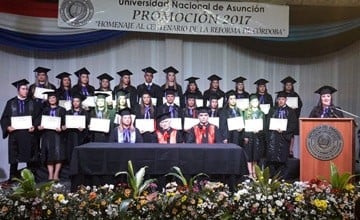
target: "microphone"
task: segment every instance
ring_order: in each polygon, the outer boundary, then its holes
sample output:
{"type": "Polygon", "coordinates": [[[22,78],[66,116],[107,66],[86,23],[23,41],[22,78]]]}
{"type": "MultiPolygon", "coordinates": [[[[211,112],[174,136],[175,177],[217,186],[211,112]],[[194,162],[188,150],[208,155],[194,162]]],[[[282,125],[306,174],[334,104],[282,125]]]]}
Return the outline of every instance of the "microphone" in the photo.
{"type": "Polygon", "coordinates": [[[336,118],[342,118],[340,117],[335,113],[334,108],[336,110],[338,109],[334,106],[331,106],[329,107],[330,111],[331,115],[332,115],[336,118]]]}

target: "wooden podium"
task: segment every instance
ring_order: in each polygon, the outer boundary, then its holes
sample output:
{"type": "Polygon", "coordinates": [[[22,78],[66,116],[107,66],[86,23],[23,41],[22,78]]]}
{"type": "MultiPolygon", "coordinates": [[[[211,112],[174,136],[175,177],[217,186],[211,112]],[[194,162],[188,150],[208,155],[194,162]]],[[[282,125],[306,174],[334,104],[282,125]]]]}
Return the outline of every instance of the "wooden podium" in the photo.
{"type": "Polygon", "coordinates": [[[307,181],[318,177],[321,178],[330,179],[330,161],[334,162],[340,173],[347,172],[354,174],[355,168],[355,160],[354,156],[355,152],[355,121],[351,118],[300,118],[300,181],[307,181]]]}

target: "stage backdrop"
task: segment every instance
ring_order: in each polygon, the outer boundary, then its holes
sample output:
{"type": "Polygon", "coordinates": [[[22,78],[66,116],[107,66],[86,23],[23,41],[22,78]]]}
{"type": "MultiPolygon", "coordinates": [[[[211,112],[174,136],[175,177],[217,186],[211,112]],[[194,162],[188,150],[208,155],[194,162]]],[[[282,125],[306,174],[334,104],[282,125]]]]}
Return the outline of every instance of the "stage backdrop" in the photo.
{"type": "MultiPolygon", "coordinates": [[[[322,38],[313,33],[306,36],[317,40],[312,43],[315,49],[309,46],[310,39],[300,39],[301,35],[296,35],[291,26],[288,42],[276,43],[276,39],[256,39],[242,38],[191,36],[164,34],[112,32],[113,31],[62,30],[50,25],[56,20],[52,16],[57,13],[55,9],[51,15],[43,15],[41,19],[23,19],[8,12],[1,14],[1,18],[12,19],[12,25],[0,19],[0,71],[1,77],[0,86],[2,93],[0,100],[0,110],[2,111],[7,100],[16,95],[16,90],[10,83],[24,77],[33,83],[34,77],[33,69],[38,66],[48,67],[52,69],[49,73],[50,81],[58,86],[58,82],[54,77],[59,73],[65,71],[72,73],[85,66],[91,72],[90,79],[91,84],[97,88],[99,84],[96,76],[106,72],[114,76],[113,87],[118,83],[119,79],[115,72],[124,69],[129,69],[134,73],[131,84],[136,85],[143,82],[142,68],[151,66],[159,71],[154,78],[155,82],[162,85],[166,79],[162,70],[171,64],[181,72],[177,75],[177,80],[185,89],[186,85],[184,79],[191,76],[199,77],[198,83],[202,92],[209,87],[209,81],[205,79],[212,74],[217,74],[224,78],[219,85],[225,91],[234,88],[234,84],[231,80],[241,75],[248,79],[245,83],[247,92],[255,92],[254,82],[259,78],[264,78],[270,81],[268,85],[269,93],[273,95],[282,88],[280,80],[287,76],[291,76],[298,81],[295,85],[295,89],[300,95],[304,103],[301,116],[306,117],[317,102],[319,98],[314,92],[319,87],[326,84],[333,86],[339,90],[334,95],[336,105],[340,106],[345,110],[360,115],[360,105],[358,95],[360,91],[359,83],[360,77],[360,41],[354,41],[359,34],[359,25],[354,25],[357,18],[350,18],[338,25],[341,31],[330,25],[324,29],[334,31],[322,38]],[[317,50],[316,45],[323,44],[321,53],[317,50]],[[292,47],[296,56],[284,44],[292,47]],[[340,38],[335,37],[342,34],[347,33],[340,38]],[[324,53],[328,48],[332,53],[324,53]],[[267,53],[271,48],[272,52],[267,53]]],[[[7,140],[0,140],[0,179],[6,179],[8,171],[7,154],[7,140]]],[[[77,78],[72,76],[72,84],[76,84],[77,78]]],[[[22,15],[35,16],[24,12],[22,15]]]]}

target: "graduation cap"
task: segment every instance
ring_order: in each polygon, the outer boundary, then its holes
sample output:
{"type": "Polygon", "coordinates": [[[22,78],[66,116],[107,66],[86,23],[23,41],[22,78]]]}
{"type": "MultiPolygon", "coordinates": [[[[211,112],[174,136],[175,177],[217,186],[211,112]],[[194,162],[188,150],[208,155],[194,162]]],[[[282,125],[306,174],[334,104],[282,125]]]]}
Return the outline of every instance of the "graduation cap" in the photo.
{"type": "Polygon", "coordinates": [[[270,82],[265,79],[261,78],[262,79],[259,79],[253,83],[259,86],[260,85],[266,85],[266,83],[270,82]]]}
{"type": "Polygon", "coordinates": [[[141,70],[146,73],[150,73],[154,74],[158,72],[157,71],[151,67],[150,66],[143,69],[141,70]]]}
{"type": "Polygon", "coordinates": [[[53,91],[47,91],[42,93],[42,94],[46,94],[48,98],[52,96],[58,97],[58,95],[56,91],[52,90],[53,91]]]}
{"type": "Polygon", "coordinates": [[[128,76],[133,75],[133,73],[127,69],[119,71],[116,73],[122,77],[126,75],[130,75],[128,76]]]}
{"type": "Polygon", "coordinates": [[[51,69],[43,67],[38,67],[34,69],[34,72],[39,73],[43,73],[47,74],[51,69]]]}
{"type": "Polygon", "coordinates": [[[229,99],[229,97],[233,95],[236,96],[236,94],[234,90],[228,90],[230,91],[226,92],[226,98],[229,99]]]}
{"type": "Polygon", "coordinates": [[[338,90],[334,88],[331,86],[326,85],[319,88],[319,89],[314,92],[317,93],[321,95],[326,94],[332,94],[336,92],[338,90]]]}
{"type": "Polygon", "coordinates": [[[77,98],[78,99],[81,101],[84,101],[86,98],[86,96],[80,93],[76,93],[72,95],[73,99],[77,98]]]}
{"type": "Polygon", "coordinates": [[[16,81],[11,84],[18,89],[20,86],[29,84],[29,83],[26,79],[23,79],[16,81]]]}
{"type": "Polygon", "coordinates": [[[184,80],[187,81],[190,83],[196,83],[196,80],[201,79],[197,77],[190,77],[184,80]]]}
{"type": "Polygon", "coordinates": [[[208,113],[209,114],[211,110],[209,107],[199,107],[195,109],[198,111],[198,115],[200,113],[208,113]]]}
{"type": "Polygon", "coordinates": [[[129,92],[127,90],[121,89],[117,89],[119,90],[115,90],[117,91],[115,92],[117,97],[122,96],[126,96],[129,92]]]}
{"type": "Polygon", "coordinates": [[[104,99],[110,95],[106,93],[96,93],[95,95],[97,99],[99,99],[103,98],[104,99]]]}
{"type": "Polygon", "coordinates": [[[241,76],[238,77],[232,80],[233,82],[238,83],[244,83],[242,82],[246,80],[247,79],[241,76]]]}
{"type": "Polygon", "coordinates": [[[215,74],[214,74],[209,77],[207,79],[211,81],[218,80],[219,81],[223,79],[215,74]]]}
{"type": "Polygon", "coordinates": [[[290,82],[292,84],[296,83],[297,81],[291,77],[289,76],[280,81],[281,83],[285,84],[290,82]]]}
{"type": "Polygon", "coordinates": [[[277,94],[277,98],[282,97],[283,97],[287,98],[288,96],[288,94],[284,91],[280,91],[276,92],[277,94]]]}
{"type": "Polygon", "coordinates": [[[175,89],[169,88],[165,90],[165,94],[168,95],[175,95],[176,91],[175,89]]]}
{"type": "Polygon", "coordinates": [[[102,74],[98,76],[97,75],[97,79],[101,80],[106,79],[109,81],[113,80],[114,78],[108,74],[106,73],[104,73],[102,74]]]}
{"type": "Polygon", "coordinates": [[[249,97],[249,101],[253,100],[254,99],[258,99],[258,96],[255,94],[251,94],[249,97]]]}
{"type": "Polygon", "coordinates": [[[166,119],[172,118],[171,117],[171,113],[170,112],[166,112],[161,114],[159,114],[156,118],[158,123],[159,122],[160,122],[166,119]]]}
{"type": "Polygon", "coordinates": [[[177,74],[179,71],[173,67],[171,66],[168,67],[163,70],[164,73],[174,72],[172,73],[177,74]]]}
{"type": "Polygon", "coordinates": [[[118,115],[123,116],[128,115],[132,115],[133,113],[131,109],[129,108],[126,108],[122,109],[118,111],[118,115]]]}
{"type": "Polygon", "coordinates": [[[80,78],[80,76],[84,74],[88,75],[91,73],[84,67],[80,69],[73,73],[76,75],[76,76],[80,78]]]}
{"type": "Polygon", "coordinates": [[[59,74],[55,77],[58,79],[62,79],[66,77],[69,77],[71,74],[67,72],[63,72],[59,74]]]}
{"type": "Polygon", "coordinates": [[[149,95],[151,97],[152,96],[150,92],[148,90],[145,90],[141,91],[140,97],[141,96],[143,96],[145,94],[149,95]]]}

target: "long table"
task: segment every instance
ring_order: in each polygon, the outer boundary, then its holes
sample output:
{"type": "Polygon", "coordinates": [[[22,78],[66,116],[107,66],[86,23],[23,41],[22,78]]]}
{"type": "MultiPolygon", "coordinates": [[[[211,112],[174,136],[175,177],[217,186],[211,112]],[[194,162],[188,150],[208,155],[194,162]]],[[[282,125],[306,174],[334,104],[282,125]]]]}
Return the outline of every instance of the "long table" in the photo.
{"type": "Polygon", "coordinates": [[[116,181],[114,174],[120,171],[127,171],[127,164],[128,160],[132,161],[135,172],[143,166],[147,166],[146,173],[149,176],[159,177],[172,171],[172,166],[178,166],[185,175],[192,175],[200,173],[205,173],[211,176],[222,176],[228,178],[233,182],[236,178],[240,178],[244,175],[248,174],[245,154],[241,147],[234,144],[165,144],[152,144],[148,143],[130,144],[108,143],[89,143],[74,148],[72,159],[70,166],[70,171],[72,190],[75,190],[80,185],[96,185],[108,183],[115,183],[116,181]]]}

